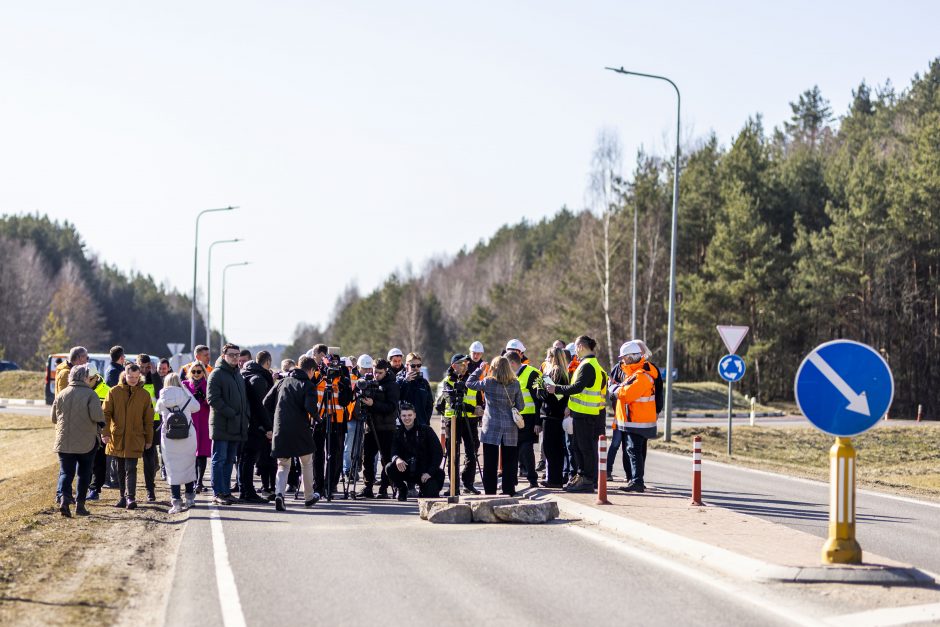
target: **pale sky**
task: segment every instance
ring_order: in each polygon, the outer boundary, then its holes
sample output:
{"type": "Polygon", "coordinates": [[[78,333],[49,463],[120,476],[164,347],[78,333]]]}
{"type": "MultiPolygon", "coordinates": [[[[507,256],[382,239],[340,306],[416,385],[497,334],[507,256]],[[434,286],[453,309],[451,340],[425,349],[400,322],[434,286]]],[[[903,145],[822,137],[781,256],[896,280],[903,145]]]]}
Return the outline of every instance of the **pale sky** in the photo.
{"type": "Polygon", "coordinates": [[[473,2],[24,2],[3,4],[0,16],[0,213],[35,212],[74,222],[92,252],[125,270],[139,270],[184,291],[191,291],[194,218],[200,209],[238,204],[238,211],[205,216],[201,229],[200,292],[205,290],[205,254],[211,241],[243,236],[245,243],[215,247],[212,321],[218,325],[222,265],[248,259],[253,265],[228,272],[226,335],[239,343],[287,342],[298,321],[326,323],[338,294],[352,281],[365,293],[409,261],[418,269],[433,255],[450,254],[490,236],[504,223],[553,215],[561,206],[583,208],[589,161],[599,128],[615,128],[621,137],[628,173],[639,148],[667,155],[674,140],[675,96],[666,83],[605,72],[605,64],[670,76],[683,94],[683,140],[699,138],[713,130],[726,146],[751,114],[762,113],[768,130],[789,117],[788,103],[816,83],[841,116],[860,79],[877,86],[889,78],[900,91],[935,57],[940,8],[935,2],[473,2]]]}

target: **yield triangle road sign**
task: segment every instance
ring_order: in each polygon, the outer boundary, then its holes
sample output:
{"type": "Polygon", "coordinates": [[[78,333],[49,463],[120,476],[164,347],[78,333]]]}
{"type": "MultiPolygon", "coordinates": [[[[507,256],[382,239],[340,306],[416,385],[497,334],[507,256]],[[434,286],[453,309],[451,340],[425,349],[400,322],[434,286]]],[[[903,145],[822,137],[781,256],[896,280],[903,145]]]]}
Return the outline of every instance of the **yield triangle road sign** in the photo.
{"type": "Polygon", "coordinates": [[[168,343],[167,346],[171,353],[171,355],[175,355],[180,354],[185,346],[185,344],[181,343],[168,343]]]}
{"type": "Polygon", "coordinates": [[[749,330],[749,326],[726,326],[718,325],[717,329],[724,343],[730,354],[734,354],[749,330]]]}

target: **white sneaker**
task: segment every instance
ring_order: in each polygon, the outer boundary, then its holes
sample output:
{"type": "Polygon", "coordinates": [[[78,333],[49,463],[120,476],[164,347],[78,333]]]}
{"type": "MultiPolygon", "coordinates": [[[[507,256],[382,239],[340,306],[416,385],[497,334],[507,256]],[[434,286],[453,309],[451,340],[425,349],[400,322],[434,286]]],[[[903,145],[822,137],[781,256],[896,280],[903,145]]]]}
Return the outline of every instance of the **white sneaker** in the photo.
{"type": "Polygon", "coordinates": [[[175,514],[182,513],[183,509],[182,499],[171,499],[171,507],[167,513],[172,515],[175,514]]]}
{"type": "Polygon", "coordinates": [[[187,494],[185,497],[184,505],[183,507],[184,511],[193,508],[195,505],[195,498],[193,494],[187,494]]]}

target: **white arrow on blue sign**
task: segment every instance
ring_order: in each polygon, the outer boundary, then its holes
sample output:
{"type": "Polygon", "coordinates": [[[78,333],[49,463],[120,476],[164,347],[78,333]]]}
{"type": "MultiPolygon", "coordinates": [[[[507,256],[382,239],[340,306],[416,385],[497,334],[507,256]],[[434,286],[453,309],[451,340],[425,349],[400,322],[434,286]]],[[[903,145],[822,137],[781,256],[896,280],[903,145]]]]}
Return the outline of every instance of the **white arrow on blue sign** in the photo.
{"type": "Polygon", "coordinates": [[[718,365],[718,371],[720,376],[725,380],[729,382],[735,382],[743,378],[746,368],[744,360],[740,357],[733,354],[729,354],[720,359],[718,365]]]}
{"type": "Polygon", "coordinates": [[[795,382],[795,396],[801,411],[811,423],[823,432],[840,437],[848,437],[860,434],[875,425],[887,412],[893,399],[894,387],[893,377],[887,364],[880,354],[869,346],[850,340],[836,340],[819,345],[802,362],[797,372],[795,382]]]}

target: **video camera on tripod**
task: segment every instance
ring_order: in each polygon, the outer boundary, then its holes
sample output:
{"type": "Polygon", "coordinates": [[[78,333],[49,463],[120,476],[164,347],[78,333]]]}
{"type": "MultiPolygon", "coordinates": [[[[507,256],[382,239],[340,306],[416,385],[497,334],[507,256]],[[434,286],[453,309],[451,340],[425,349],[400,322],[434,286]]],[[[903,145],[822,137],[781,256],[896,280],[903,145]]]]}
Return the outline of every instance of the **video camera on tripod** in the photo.
{"type": "Polygon", "coordinates": [[[374,374],[368,373],[356,381],[356,399],[371,398],[375,398],[376,394],[379,389],[379,384],[374,379],[374,374]]]}
{"type": "Polygon", "coordinates": [[[320,365],[320,369],[321,375],[326,377],[331,380],[346,373],[345,366],[339,354],[341,349],[338,347],[328,347],[327,362],[320,365]]]}

